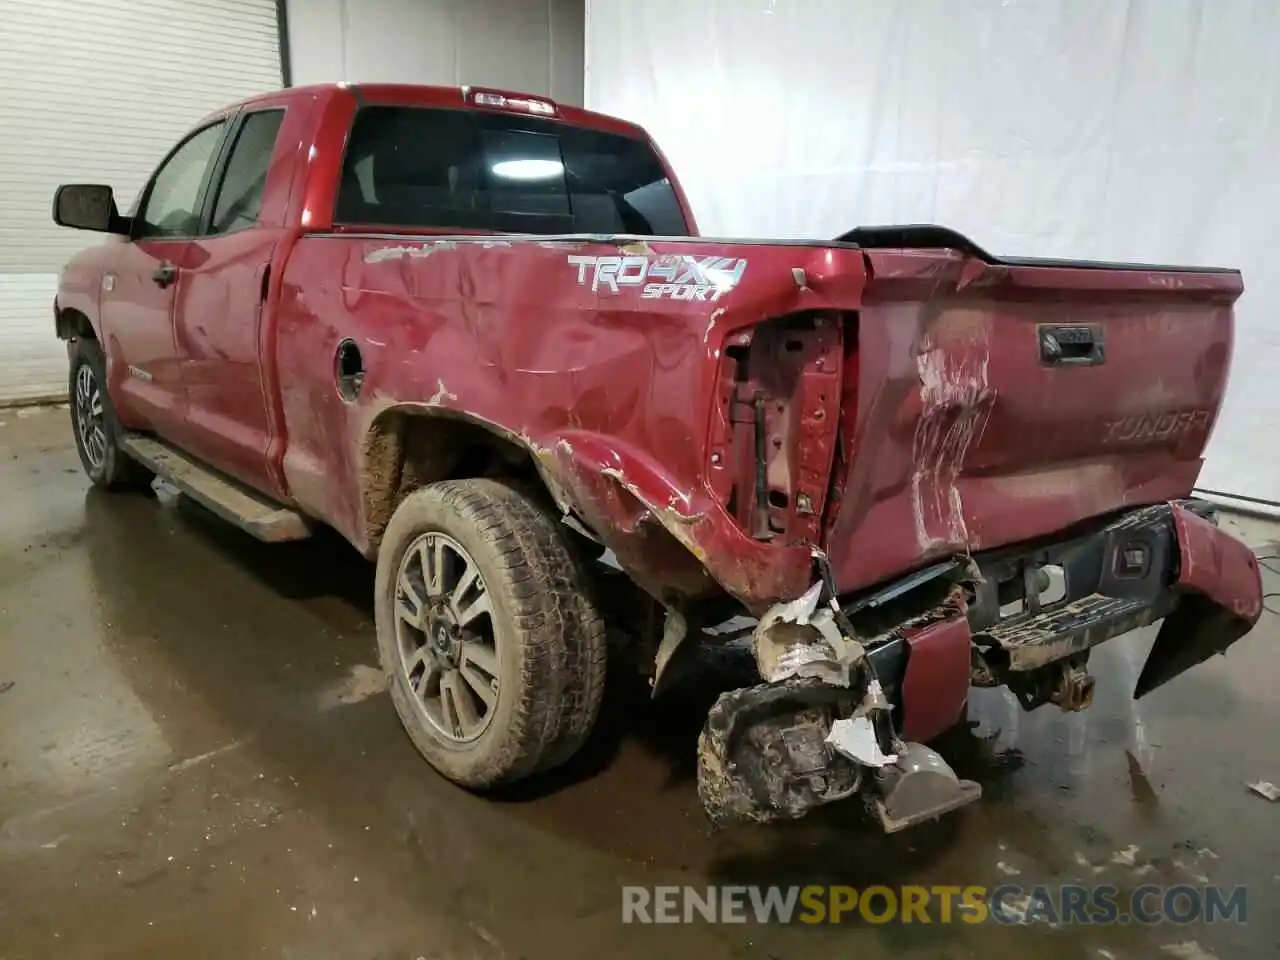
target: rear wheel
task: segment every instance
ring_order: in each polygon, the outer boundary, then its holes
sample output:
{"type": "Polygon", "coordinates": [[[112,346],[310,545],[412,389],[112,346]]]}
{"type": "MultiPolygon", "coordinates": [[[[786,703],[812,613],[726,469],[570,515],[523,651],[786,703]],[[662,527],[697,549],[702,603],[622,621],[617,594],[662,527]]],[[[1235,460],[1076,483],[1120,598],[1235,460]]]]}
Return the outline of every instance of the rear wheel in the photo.
{"type": "Polygon", "coordinates": [[[154,475],[125,454],[118,443],[123,433],[108,392],[104,356],[99,343],[91,338],[73,341],[71,354],[69,388],[71,421],[78,454],[85,472],[94,484],[105,489],[145,488],[152,480],[154,475]]]}
{"type": "Polygon", "coordinates": [[[586,571],[567,546],[556,521],[515,488],[491,479],[444,482],[413,492],[399,505],[383,537],[378,556],[375,605],[379,654],[395,707],[410,737],[424,757],[445,776],[465,786],[480,788],[511,782],[569,759],[585,741],[597,716],[603,689],[606,647],[603,622],[592,599],[586,571]]]}

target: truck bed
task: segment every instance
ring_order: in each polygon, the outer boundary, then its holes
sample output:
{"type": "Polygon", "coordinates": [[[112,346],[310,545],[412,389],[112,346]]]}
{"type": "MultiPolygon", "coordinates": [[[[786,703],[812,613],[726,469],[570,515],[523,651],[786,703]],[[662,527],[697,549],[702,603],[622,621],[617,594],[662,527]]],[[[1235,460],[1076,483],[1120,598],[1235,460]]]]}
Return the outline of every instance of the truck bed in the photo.
{"type": "Polygon", "coordinates": [[[564,508],[612,548],[627,571],[654,590],[695,597],[723,590],[756,611],[805,591],[811,580],[811,549],[829,553],[842,594],[946,557],[1063,531],[1083,519],[1190,494],[1224,389],[1232,341],[1232,305],[1243,289],[1238,272],[995,260],[948,233],[854,231],[836,242],[747,242],[655,237],[422,235],[411,232],[337,232],[304,236],[290,258],[283,287],[312,290],[305,305],[285,298],[278,323],[280,377],[303,385],[283,395],[290,443],[284,470],[301,503],[361,543],[369,526],[360,464],[347,455],[391,409],[449,413],[479,424],[528,449],[564,508]],[[365,405],[357,411],[305,372],[329,363],[343,336],[365,345],[365,405]],[[337,462],[351,475],[336,484],[322,472],[337,462]]]}

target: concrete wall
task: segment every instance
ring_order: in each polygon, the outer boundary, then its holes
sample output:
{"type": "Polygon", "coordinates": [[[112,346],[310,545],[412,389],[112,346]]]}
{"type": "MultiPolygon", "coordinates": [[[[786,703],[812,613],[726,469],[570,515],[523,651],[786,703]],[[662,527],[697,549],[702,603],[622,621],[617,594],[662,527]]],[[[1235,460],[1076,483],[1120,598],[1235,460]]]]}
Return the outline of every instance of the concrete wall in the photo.
{"type": "Polygon", "coordinates": [[[543,95],[565,104],[583,104],[584,0],[287,0],[292,82],[296,85],[325,81],[402,82],[450,85],[476,84],[505,88],[543,95]]]}

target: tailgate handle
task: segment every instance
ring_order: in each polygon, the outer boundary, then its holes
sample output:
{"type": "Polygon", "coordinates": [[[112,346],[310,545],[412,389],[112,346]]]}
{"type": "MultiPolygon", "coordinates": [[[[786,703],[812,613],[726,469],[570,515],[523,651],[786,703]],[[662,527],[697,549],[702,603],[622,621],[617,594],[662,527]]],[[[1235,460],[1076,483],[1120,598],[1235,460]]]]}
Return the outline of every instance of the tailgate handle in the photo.
{"type": "Polygon", "coordinates": [[[1083,365],[1096,365],[1105,362],[1105,353],[1102,328],[1094,325],[1039,325],[1038,336],[1041,360],[1046,364],[1056,366],[1083,365]]]}

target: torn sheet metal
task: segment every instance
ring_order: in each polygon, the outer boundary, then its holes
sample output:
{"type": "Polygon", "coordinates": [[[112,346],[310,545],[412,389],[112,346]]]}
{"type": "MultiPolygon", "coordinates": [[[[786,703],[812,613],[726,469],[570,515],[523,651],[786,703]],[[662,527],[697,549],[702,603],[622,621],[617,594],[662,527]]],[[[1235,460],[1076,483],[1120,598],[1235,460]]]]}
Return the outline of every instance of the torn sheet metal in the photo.
{"type": "Polygon", "coordinates": [[[865,650],[859,642],[842,634],[835,621],[834,611],[825,607],[818,609],[824,585],[820,580],[798,599],[775,605],[761,618],[753,636],[758,669],[762,678],[771,683],[791,678],[814,678],[839,687],[849,687],[852,668],[865,657],[865,650]]]}
{"type": "Polygon", "coordinates": [[[651,689],[652,695],[656,696],[659,688],[659,683],[676,650],[682,645],[689,635],[688,623],[685,617],[678,611],[669,609],[666,614],[662,639],[656,652],[654,670],[651,689]]]}
{"type": "Polygon", "coordinates": [[[1248,789],[1254,793],[1272,802],[1280,801],[1280,788],[1274,784],[1266,781],[1259,781],[1254,783],[1248,784],[1248,789]]]}
{"type": "Polygon", "coordinates": [[[874,726],[869,716],[863,715],[850,718],[845,718],[834,721],[825,742],[834,748],[838,753],[855,762],[872,768],[882,768],[897,762],[897,755],[884,753],[879,745],[874,726]]]}
{"type": "Polygon", "coordinates": [[[867,711],[884,709],[888,711],[891,707],[879,680],[873,677],[869,682],[862,701],[862,709],[867,711]]]}

